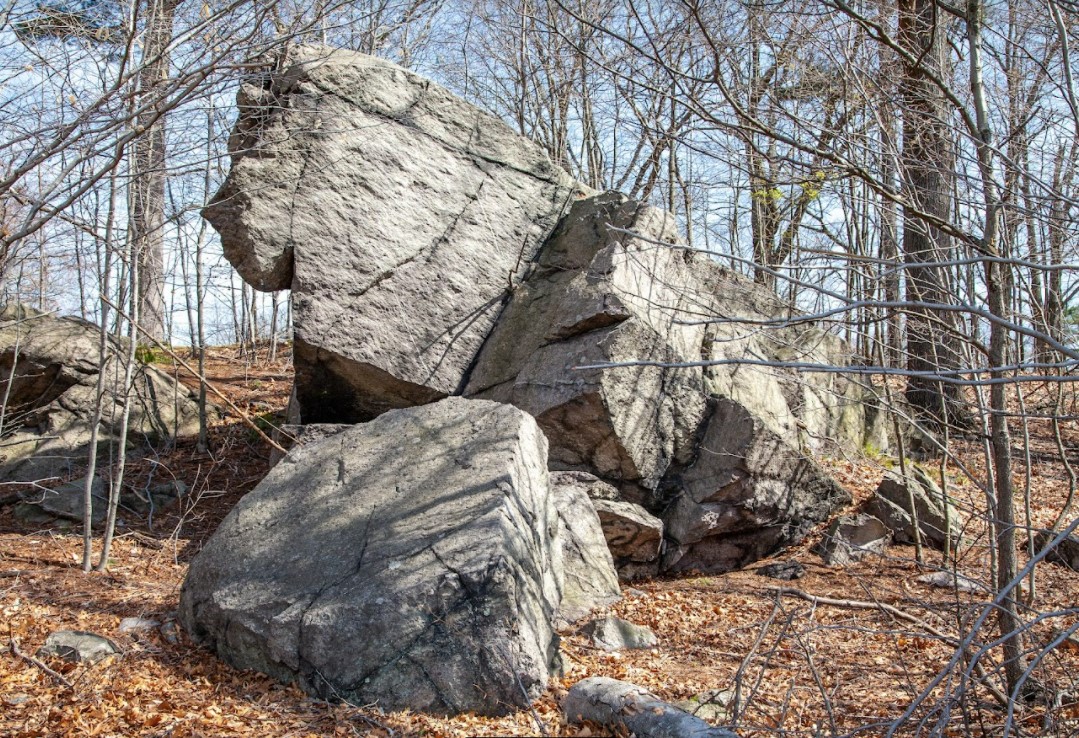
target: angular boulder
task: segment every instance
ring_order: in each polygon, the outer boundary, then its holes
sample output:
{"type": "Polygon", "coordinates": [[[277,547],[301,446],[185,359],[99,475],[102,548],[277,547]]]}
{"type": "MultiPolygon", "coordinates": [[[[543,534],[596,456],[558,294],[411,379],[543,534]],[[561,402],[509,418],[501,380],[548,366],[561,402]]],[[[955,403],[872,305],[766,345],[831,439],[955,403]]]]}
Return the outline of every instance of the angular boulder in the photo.
{"type": "MultiPolygon", "coordinates": [[[[667,535],[671,540],[664,554],[665,570],[717,572],[740,568],[802,539],[816,524],[826,520],[836,509],[851,502],[851,495],[797,447],[794,432],[772,422],[772,416],[747,398],[740,402],[729,397],[715,400],[715,409],[699,447],[697,459],[681,476],[681,490],[665,517],[667,535]]],[[[751,391],[754,374],[745,373],[746,393],[751,391]]]]}
{"type": "Polygon", "coordinates": [[[850,498],[809,456],[834,450],[887,449],[865,387],[841,372],[851,355],[843,340],[796,314],[774,294],[719,266],[713,256],[684,247],[673,215],[614,193],[593,194],[550,164],[540,149],[501,123],[400,67],[349,52],[299,47],[277,61],[275,70],[247,83],[240,94],[241,114],[231,143],[233,171],[205,213],[220,231],[227,255],[249,282],[262,289],[293,288],[297,385],[290,421],[359,423],[395,407],[424,404],[454,394],[516,405],[535,417],[550,442],[550,468],[593,475],[617,490],[615,501],[638,505],[663,521],[664,554],[653,562],[631,562],[640,571],[731,570],[796,541],[850,498]]]}
{"type": "MultiPolygon", "coordinates": [[[[0,450],[0,481],[29,482],[64,476],[86,463],[93,423],[98,375],[105,373],[103,413],[99,429],[99,443],[113,440],[118,436],[124,399],[119,389],[127,344],[111,336],[107,339],[104,363],[99,358],[99,328],[91,323],[72,317],[58,318],[26,306],[13,304],[0,309],[0,377],[0,394],[5,398],[3,418],[4,445],[0,450]]],[[[198,404],[192,392],[158,369],[140,362],[136,367],[129,419],[128,441],[165,440],[198,433],[198,404]]]]}
{"type": "Polygon", "coordinates": [[[564,571],[564,583],[558,621],[569,624],[583,618],[595,608],[612,604],[621,598],[620,588],[612,557],[597,513],[588,497],[576,485],[559,485],[551,478],[551,494],[559,519],[558,545],[554,552],[561,559],[554,564],[564,571]]]}
{"type": "Polygon", "coordinates": [[[541,147],[516,134],[499,119],[451,95],[447,90],[394,64],[354,52],[318,47],[295,47],[277,62],[277,72],[244,83],[238,100],[241,113],[230,142],[233,168],[203,214],[218,229],[226,256],[249,283],[261,290],[292,289],[297,400],[302,422],[359,422],[392,408],[418,405],[461,392],[479,349],[498,316],[507,290],[514,286],[580,187],[548,158],[541,147]]]}
{"type": "Polygon", "coordinates": [[[239,668],[253,668],[283,680],[295,680],[311,694],[390,709],[499,714],[527,705],[544,687],[557,655],[557,639],[551,625],[559,607],[562,583],[556,562],[558,515],[548,489],[546,441],[531,417],[510,406],[451,398],[423,407],[388,412],[377,419],[292,450],[228,516],[192,563],[181,593],[180,618],[190,635],[239,668]]]}
{"type": "Polygon", "coordinates": [[[702,369],[663,366],[699,358],[704,329],[679,324],[703,298],[693,271],[704,266],[708,258],[668,246],[678,243],[676,224],[670,215],[614,192],[577,201],[536,259],[534,271],[515,292],[477,360],[464,394],[513,403],[535,416],[552,444],[551,459],[562,468],[579,469],[616,481],[632,502],[656,504],[655,490],[673,462],[690,460],[695,436],[707,410],[702,369]],[[580,367],[628,362],[644,365],[585,369],[580,367]]]}
{"type": "MultiPolygon", "coordinates": [[[[1079,573],[1079,537],[1072,535],[1067,535],[1045,556],[1045,561],[1063,566],[1079,573]]],[[[1058,532],[1050,530],[1039,530],[1034,536],[1033,544],[1036,550],[1045,549],[1056,537],[1058,532]]]]}
{"type": "Polygon", "coordinates": [[[586,472],[574,471],[556,471],[551,473],[551,485],[565,494],[583,496],[589,500],[599,523],[606,546],[617,570],[619,580],[628,581],[658,574],[663,536],[663,522],[639,505],[622,500],[619,491],[610,484],[586,472]]]}
{"type": "Polygon", "coordinates": [[[846,566],[872,555],[882,556],[893,534],[878,518],[864,514],[840,516],[830,524],[815,550],[827,566],[846,566]]]}
{"type": "Polygon", "coordinates": [[[923,542],[942,550],[950,537],[953,550],[959,541],[957,513],[951,500],[947,499],[936,482],[921,466],[913,465],[905,478],[901,474],[890,471],[886,473],[874,495],[865,506],[865,512],[881,520],[894,534],[896,542],[909,544],[915,541],[915,520],[923,542]]]}
{"type": "Polygon", "coordinates": [[[593,504],[620,577],[624,580],[631,580],[658,573],[663,539],[663,521],[639,505],[619,500],[594,500],[593,504]]]}

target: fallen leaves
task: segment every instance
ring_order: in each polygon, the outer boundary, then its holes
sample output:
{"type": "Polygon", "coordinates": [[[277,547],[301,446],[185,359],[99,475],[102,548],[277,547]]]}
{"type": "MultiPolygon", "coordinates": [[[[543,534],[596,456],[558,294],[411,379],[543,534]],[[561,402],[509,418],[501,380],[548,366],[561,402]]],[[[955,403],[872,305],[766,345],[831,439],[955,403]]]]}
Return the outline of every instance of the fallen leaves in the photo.
{"type": "MultiPolygon", "coordinates": [[[[0,636],[17,639],[21,652],[32,654],[52,630],[71,627],[115,638],[126,655],[94,667],[49,661],[48,666],[73,685],[70,690],[7,649],[0,652],[0,734],[16,736],[169,736],[173,738],[209,738],[219,736],[374,736],[536,735],[539,727],[528,711],[496,719],[467,715],[450,718],[326,704],[259,674],[234,670],[208,652],[194,647],[176,627],[175,611],[187,560],[230,508],[266,471],[266,454],[242,428],[226,422],[215,431],[214,456],[198,454],[190,443],[152,461],[133,463],[133,479],[157,464],[205,493],[195,506],[159,518],[154,531],[134,526],[120,533],[109,574],[84,574],[79,570],[80,536],[17,528],[8,512],[0,514],[0,636]],[[134,633],[117,632],[125,616],[159,621],[162,626],[134,633]]],[[[731,574],[635,584],[641,595],[623,598],[609,613],[652,628],[661,641],[655,649],[609,654],[595,650],[571,631],[563,634],[564,673],[535,705],[535,713],[550,735],[610,735],[596,726],[565,726],[559,705],[569,687],[587,676],[606,676],[633,682],[672,702],[741,684],[725,714],[738,714],[743,735],[815,736],[833,719],[841,732],[899,715],[953,653],[949,646],[877,610],[853,611],[786,598],[778,602],[771,581],[746,571],[731,574]]],[[[951,634],[969,612],[949,591],[909,584],[921,573],[909,548],[891,547],[888,558],[864,561],[845,569],[828,569],[809,553],[814,538],[782,554],[781,560],[798,559],[808,570],[797,586],[819,598],[859,599],[892,604],[951,634]]],[[[220,356],[210,363],[237,405],[247,409],[282,408],[286,399],[287,381],[266,380],[256,392],[257,373],[220,356]]],[[[976,544],[963,551],[965,571],[986,571],[987,554],[977,514],[985,496],[958,479],[950,490],[963,501],[968,538],[976,544]]],[[[1058,567],[1039,568],[1039,610],[1065,609],[1079,600],[1079,579],[1058,567]]],[[[1033,514],[1038,525],[1048,521],[1061,505],[1061,470],[1045,462],[1032,472],[1033,514]]],[[[859,500],[872,493],[884,468],[855,460],[836,461],[832,469],[859,500]]],[[[1043,662],[1041,679],[1066,683],[1079,671],[1079,644],[1066,640],[1043,662]]],[[[1045,622],[1032,630],[1033,642],[1048,643],[1071,622],[1045,622]]],[[[1028,734],[1037,734],[1050,715],[1035,706],[1022,716],[1028,734]]],[[[1053,719],[1079,721],[1079,705],[1064,698],[1053,719]]],[[[977,467],[976,448],[959,448],[977,467]]],[[[986,713],[987,725],[999,724],[999,713],[986,713]]]]}

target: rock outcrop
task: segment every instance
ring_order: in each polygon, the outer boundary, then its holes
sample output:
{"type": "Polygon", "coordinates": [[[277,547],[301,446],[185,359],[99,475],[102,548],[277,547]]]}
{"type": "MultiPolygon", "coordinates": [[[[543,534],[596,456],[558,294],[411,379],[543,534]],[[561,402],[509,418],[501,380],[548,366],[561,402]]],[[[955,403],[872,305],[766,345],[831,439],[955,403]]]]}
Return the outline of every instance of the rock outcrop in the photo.
{"type": "Polygon", "coordinates": [[[350,52],[298,47],[240,92],[241,115],[232,141],[233,171],[205,213],[221,233],[227,255],[249,282],[262,289],[293,288],[297,384],[293,412],[301,423],[364,422],[390,408],[422,404],[455,394],[516,405],[533,416],[550,442],[550,469],[592,475],[617,492],[606,501],[639,507],[607,510],[608,521],[639,511],[637,532],[662,530],[663,547],[630,535],[634,551],[616,554],[621,572],[718,571],[739,567],[797,540],[851,499],[809,455],[835,448],[887,447],[862,387],[840,371],[851,359],[842,340],[797,314],[770,292],[720,267],[713,256],[684,247],[672,215],[614,193],[593,194],[551,164],[540,149],[489,116],[401,68],[350,52]]]}
{"type": "Polygon", "coordinates": [[[389,62],[351,52],[298,46],[279,62],[279,71],[244,83],[239,96],[240,116],[230,143],[233,160],[228,180],[203,213],[221,234],[225,254],[249,283],[260,289],[292,289],[297,397],[303,422],[353,422],[370,419],[391,408],[414,406],[462,391],[476,355],[499,314],[507,288],[513,287],[581,187],[551,162],[540,147],[518,135],[498,119],[458,99],[439,86],[389,62]]]}
{"type": "Polygon", "coordinates": [[[558,653],[553,626],[564,585],[559,550],[559,518],[547,475],[547,443],[532,417],[506,404],[450,398],[427,406],[389,412],[372,421],[296,448],[232,511],[193,562],[182,591],[180,613],[188,633],[240,668],[253,668],[285,680],[296,680],[312,694],[390,709],[499,714],[525,705],[544,688],[558,653]]]}
{"type": "Polygon", "coordinates": [[[899,543],[914,543],[917,531],[922,541],[942,550],[949,539],[953,550],[959,542],[958,517],[954,504],[942,491],[935,481],[922,467],[914,465],[905,477],[896,472],[887,471],[878,488],[865,507],[865,512],[881,520],[894,534],[895,541],[899,543]]]}
{"type": "MultiPolygon", "coordinates": [[[[0,481],[30,482],[65,476],[86,463],[93,423],[97,380],[101,372],[106,375],[103,417],[99,429],[99,441],[108,441],[118,436],[124,399],[117,389],[123,375],[124,343],[109,337],[104,364],[99,359],[99,327],[76,318],[58,318],[14,303],[0,309],[0,393],[3,397],[3,447],[0,451],[0,481]]],[[[169,439],[198,432],[198,405],[192,393],[155,367],[139,363],[131,397],[128,442],[169,439]]]]}

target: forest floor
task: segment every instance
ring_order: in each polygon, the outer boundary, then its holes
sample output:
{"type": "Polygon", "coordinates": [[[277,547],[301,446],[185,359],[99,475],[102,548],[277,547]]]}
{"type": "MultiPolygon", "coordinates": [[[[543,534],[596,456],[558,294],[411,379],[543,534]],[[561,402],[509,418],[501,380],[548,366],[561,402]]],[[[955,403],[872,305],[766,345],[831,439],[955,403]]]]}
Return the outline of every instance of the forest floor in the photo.
{"type": "MultiPolygon", "coordinates": [[[[499,718],[464,716],[447,718],[326,703],[256,673],[236,670],[189,641],[175,623],[179,592],[189,562],[228,510],[267,473],[269,449],[234,412],[211,428],[211,452],[199,453],[193,440],[134,462],[127,478],[130,485],[175,478],[189,485],[184,503],[150,521],[125,513],[105,573],[81,572],[81,531],[73,527],[25,527],[8,506],[0,515],[0,736],[322,736],[599,735],[602,730],[565,724],[558,705],[567,688],[585,676],[608,676],[640,684],[670,702],[725,690],[719,705],[700,710],[716,724],[736,724],[740,736],[882,735],[907,710],[913,717],[900,726],[897,735],[1026,735],[1079,736],[1079,641],[1056,637],[1078,623],[1079,574],[1057,565],[1038,565],[1034,591],[1025,585],[1028,658],[1040,658],[1032,669],[1031,699],[1002,706],[984,684],[962,683],[963,660],[949,669],[957,650],[948,641],[969,635],[990,683],[998,684],[999,649],[987,647],[997,635],[991,620],[971,635],[970,626],[991,607],[989,592],[964,593],[919,582],[926,573],[952,568],[988,587],[989,556],[984,523],[985,495],[952,464],[946,470],[966,528],[957,560],[945,566],[938,552],[928,551],[920,565],[911,546],[891,546],[884,555],[841,568],[827,568],[811,550],[822,531],[773,559],[801,561],[807,574],[796,582],[779,582],[748,571],[636,583],[609,612],[654,629],[660,642],[654,649],[606,654],[572,631],[563,632],[564,677],[554,679],[534,709],[499,718]],[[57,629],[88,630],[113,639],[124,653],[93,666],[27,659],[57,629]],[[121,619],[148,618],[161,626],[132,633],[118,632],[121,619]]],[[[1065,504],[1071,483],[1046,420],[1029,421],[1030,467],[1017,420],[1015,478],[1019,490],[1029,489],[1030,508],[1016,511],[1020,520],[1049,525],[1065,504]]],[[[245,414],[268,417],[284,410],[292,378],[288,363],[236,359],[234,349],[218,349],[209,361],[208,376],[245,414]]],[[[831,468],[859,502],[871,494],[884,472],[885,459],[830,460],[831,468]]],[[[957,457],[980,479],[984,468],[979,445],[956,442],[957,457]]],[[[1063,443],[1079,468],[1079,435],[1072,420],[1063,443]]],[[[1049,402],[1032,391],[1026,400],[1033,411],[1049,402]]]]}

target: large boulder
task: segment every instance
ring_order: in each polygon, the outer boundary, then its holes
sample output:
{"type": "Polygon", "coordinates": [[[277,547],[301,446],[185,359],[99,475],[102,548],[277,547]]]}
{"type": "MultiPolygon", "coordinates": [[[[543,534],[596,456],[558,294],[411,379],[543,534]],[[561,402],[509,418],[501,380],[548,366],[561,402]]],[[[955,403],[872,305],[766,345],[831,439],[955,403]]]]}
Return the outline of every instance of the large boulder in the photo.
{"type": "Polygon", "coordinates": [[[561,468],[586,470],[617,485],[624,500],[663,513],[669,543],[662,564],[668,570],[722,571],[742,566],[799,539],[851,498],[806,453],[813,449],[861,447],[866,431],[861,388],[844,375],[807,382],[799,372],[779,366],[785,362],[843,367],[849,359],[840,340],[817,327],[790,322],[788,309],[774,295],[719,267],[710,257],[681,248],[671,216],[612,192],[577,201],[536,259],[534,271],[515,292],[477,360],[465,394],[513,403],[534,415],[552,443],[551,460],[561,468]]]}
{"type": "MultiPolygon", "coordinates": [[[[99,356],[100,328],[92,323],[69,317],[58,318],[23,305],[12,304],[0,309],[0,374],[5,380],[0,386],[3,397],[3,446],[0,450],[0,481],[31,482],[66,476],[86,463],[93,425],[98,376],[105,373],[103,412],[98,435],[100,443],[115,440],[119,434],[121,414],[126,400],[120,390],[128,344],[110,336],[106,342],[104,363],[99,356]]],[[[192,392],[158,369],[140,362],[136,367],[130,409],[128,441],[163,440],[198,433],[198,404],[192,392]]]]}
{"type": "Polygon", "coordinates": [[[393,408],[422,404],[462,390],[474,359],[501,310],[504,295],[514,286],[580,187],[539,148],[496,118],[457,98],[439,86],[389,62],[356,53],[326,48],[296,47],[277,62],[278,72],[244,83],[239,94],[240,117],[230,142],[232,165],[229,177],[203,213],[220,233],[225,254],[249,283],[262,290],[292,288],[297,401],[303,422],[358,422],[393,408]]]}
{"type": "Polygon", "coordinates": [[[684,247],[673,215],[615,193],[592,194],[549,163],[539,148],[440,88],[393,65],[349,52],[298,47],[240,92],[241,116],[231,143],[234,168],[205,213],[221,233],[227,255],[249,282],[262,289],[293,287],[297,381],[290,421],[355,423],[391,408],[422,404],[455,394],[512,404],[534,416],[550,443],[550,468],[594,475],[618,491],[615,500],[662,519],[666,544],[652,561],[622,560],[641,573],[660,569],[721,571],[743,565],[797,540],[850,498],[812,459],[811,454],[886,446],[864,388],[841,370],[851,359],[842,339],[799,315],[769,291],[719,266],[713,256],[684,247]]]}
{"type": "Polygon", "coordinates": [[[311,694],[390,709],[497,714],[526,705],[543,689],[558,654],[552,622],[558,611],[563,583],[557,556],[559,520],[549,488],[545,439],[532,418],[514,407],[489,402],[449,398],[427,406],[391,412],[318,441],[296,447],[234,508],[192,563],[181,594],[180,617],[191,636],[240,668],[252,668],[285,680],[295,680],[311,694]]]}

